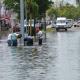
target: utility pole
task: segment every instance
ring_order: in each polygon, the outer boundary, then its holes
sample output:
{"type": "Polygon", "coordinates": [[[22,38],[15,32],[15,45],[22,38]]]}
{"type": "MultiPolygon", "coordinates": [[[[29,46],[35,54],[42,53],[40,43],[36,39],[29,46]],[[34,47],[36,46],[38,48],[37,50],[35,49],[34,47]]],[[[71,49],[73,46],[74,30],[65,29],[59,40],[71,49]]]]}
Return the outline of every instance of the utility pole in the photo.
{"type": "Polygon", "coordinates": [[[20,24],[22,37],[21,39],[21,43],[24,44],[24,0],[20,0],[20,24]]]}
{"type": "Polygon", "coordinates": [[[27,4],[26,0],[25,0],[25,13],[26,25],[26,34],[28,34],[27,27],[28,27],[27,24],[27,5],[26,4],[27,4]]]}
{"type": "Polygon", "coordinates": [[[44,12],[44,24],[45,36],[45,42],[46,40],[46,16],[44,12]]]}
{"type": "Polygon", "coordinates": [[[32,0],[30,0],[30,37],[32,34],[32,4],[31,6],[32,0]]]}

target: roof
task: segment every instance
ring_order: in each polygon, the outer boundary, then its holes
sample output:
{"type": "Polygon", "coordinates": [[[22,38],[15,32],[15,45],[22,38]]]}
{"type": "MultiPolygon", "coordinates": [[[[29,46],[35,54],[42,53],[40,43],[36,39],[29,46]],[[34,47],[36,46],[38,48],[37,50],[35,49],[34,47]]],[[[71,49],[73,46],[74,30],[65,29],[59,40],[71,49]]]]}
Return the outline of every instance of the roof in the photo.
{"type": "Polygon", "coordinates": [[[66,20],[66,17],[57,17],[57,20],[66,20]]]}

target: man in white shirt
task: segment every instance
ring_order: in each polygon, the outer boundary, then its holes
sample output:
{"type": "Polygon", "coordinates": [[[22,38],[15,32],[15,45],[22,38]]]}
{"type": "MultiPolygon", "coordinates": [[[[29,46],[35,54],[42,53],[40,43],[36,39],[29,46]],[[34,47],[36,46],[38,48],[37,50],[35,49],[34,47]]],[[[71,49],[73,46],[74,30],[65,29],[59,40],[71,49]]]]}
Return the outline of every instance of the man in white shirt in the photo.
{"type": "Polygon", "coordinates": [[[11,37],[12,41],[12,46],[17,46],[17,34],[14,32],[13,32],[11,37]]]}
{"type": "Polygon", "coordinates": [[[7,39],[8,45],[9,46],[17,46],[17,34],[15,33],[10,33],[8,36],[8,41],[7,39]]]}
{"type": "Polygon", "coordinates": [[[9,47],[10,46],[12,45],[12,39],[11,38],[12,34],[10,33],[8,36],[7,42],[9,47]]]}
{"type": "Polygon", "coordinates": [[[43,32],[40,30],[38,33],[38,42],[39,40],[38,44],[41,45],[42,45],[42,44],[43,32]]]}

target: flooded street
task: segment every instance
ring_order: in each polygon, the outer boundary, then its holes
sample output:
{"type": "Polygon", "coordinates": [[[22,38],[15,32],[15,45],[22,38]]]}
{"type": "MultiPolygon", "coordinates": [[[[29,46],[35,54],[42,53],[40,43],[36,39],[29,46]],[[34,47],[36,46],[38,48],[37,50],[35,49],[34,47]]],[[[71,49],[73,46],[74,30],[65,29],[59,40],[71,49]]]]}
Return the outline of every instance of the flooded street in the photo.
{"type": "Polygon", "coordinates": [[[80,44],[80,31],[79,29],[75,30],[76,29],[72,29],[65,32],[66,31],[54,32],[47,33],[47,38],[46,43],[45,43],[41,46],[30,47],[23,47],[25,48],[19,47],[8,47],[6,41],[1,41],[0,44],[0,80],[79,80],[80,76],[80,44]]]}

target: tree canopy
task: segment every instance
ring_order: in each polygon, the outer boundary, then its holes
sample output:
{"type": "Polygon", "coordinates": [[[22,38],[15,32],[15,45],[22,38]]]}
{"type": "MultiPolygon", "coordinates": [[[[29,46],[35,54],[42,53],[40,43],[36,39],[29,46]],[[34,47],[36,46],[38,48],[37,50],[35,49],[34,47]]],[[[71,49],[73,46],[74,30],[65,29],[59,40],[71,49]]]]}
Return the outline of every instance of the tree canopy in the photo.
{"type": "Polygon", "coordinates": [[[55,18],[59,16],[64,16],[68,18],[75,19],[79,17],[80,17],[80,6],[76,7],[72,6],[74,5],[66,4],[67,5],[56,8],[52,8],[54,7],[48,9],[47,12],[47,14],[48,16],[55,15],[55,18]]]}
{"type": "MultiPolygon", "coordinates": [[[[46,11],[49,7],[51,3],[51,1],[47,0],[26,0],[26,4],[25,1],[25,0],[24,0],[24,4],[28,5],[27,6],[26,10],[27,9],[28,16],[30,12],[31,14],[32,12],[32,17],[34,14],[40,16],[41,15],[46,12],[46,11]],[[38,14],[36,14],[36,13],[37,13],[38,14]]],[[[5,6],[9,9],[11,9],[15,12],[19,14],[20,14],[20,0],[4,0],[4,2],[5,6]]]]}

